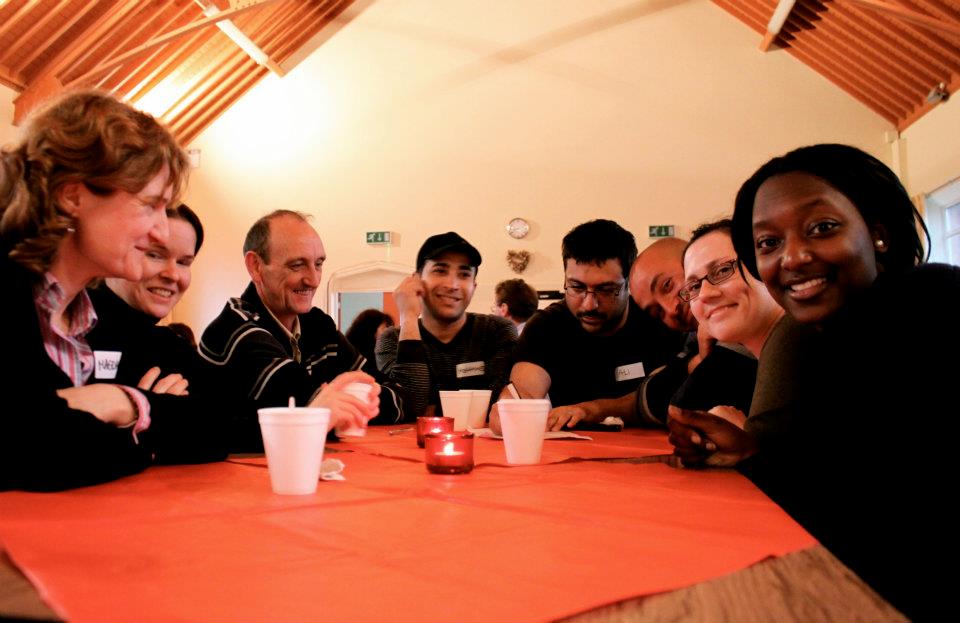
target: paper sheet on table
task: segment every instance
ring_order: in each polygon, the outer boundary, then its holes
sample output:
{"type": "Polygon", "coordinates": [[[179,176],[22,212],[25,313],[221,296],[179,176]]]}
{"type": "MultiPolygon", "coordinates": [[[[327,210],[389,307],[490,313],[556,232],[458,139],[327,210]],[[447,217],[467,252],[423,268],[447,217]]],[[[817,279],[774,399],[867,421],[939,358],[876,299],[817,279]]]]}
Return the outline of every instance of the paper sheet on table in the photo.
{"type": "MultiPolygon", "coordinates": [[[[544,435],[544,440],[557,439],[569,439],[592,440],[592,438],[588,436],[578,434],[571,431],[546,431],[544,435]]],[[[476,437],[503,440],[502,435],[498,435],[489,428],[478,428],[476,429],[468,427],[468,430],[473,433],[476,437]]]]}

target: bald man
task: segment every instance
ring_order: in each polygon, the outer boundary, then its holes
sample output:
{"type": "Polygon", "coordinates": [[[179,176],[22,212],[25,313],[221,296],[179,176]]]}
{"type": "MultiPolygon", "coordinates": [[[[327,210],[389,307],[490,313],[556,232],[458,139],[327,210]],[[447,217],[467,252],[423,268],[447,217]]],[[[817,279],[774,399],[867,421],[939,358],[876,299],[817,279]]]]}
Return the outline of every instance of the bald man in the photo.
{"type": "Polygon", "coordinates": [[[697,323],[691,312],[688,304],[680,300],[678,293],[684,281],[684,274],[682,261],[687,242],[678,238],[663,238],[650,245],[639,254],[631,269],[629,280],[630,293],[633,299],[644,312],[662,322],[670,328],[679,331],[694,331],[697,327],[697,323]]]}
{"type": "Polygon", "coordinates": [[[715,340],[703,331],[696,335],[698,324],[691,312],[689,304],[680,300],[678,293],[684,282],[683,257],[688,242],[677,238],[665,238],[656,241],[641,252],[633,264],[629,278],[631,297],[644,311],[673,330],[689,332],[686,346],[671,362],[651,372],[638,389],[636,410],[642,421],[653,424],[666,424],[667,408],[671,402],[689,408],[708,409],[718,404],[714,399],[719,394],[718,388],[737,385],[741,376],[755,375],[756,361],[738,345],[714,346],[715,340]]]}

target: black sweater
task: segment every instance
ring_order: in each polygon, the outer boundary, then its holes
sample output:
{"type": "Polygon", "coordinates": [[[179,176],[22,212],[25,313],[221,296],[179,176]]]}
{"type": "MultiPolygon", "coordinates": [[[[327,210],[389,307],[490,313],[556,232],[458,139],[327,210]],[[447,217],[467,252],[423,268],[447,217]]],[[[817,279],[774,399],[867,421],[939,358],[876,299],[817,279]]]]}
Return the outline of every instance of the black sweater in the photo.
{"type": "Polygon", "coordinates": [[[11,261],[4,250],[0,259],[0,278],[7,289],[4,305],[0,306],[0,318],[8,333],[7,365],[0,377],[0,390],[4,403],[0,417],[0,489],[57,490],[103,482],[141,471],[151,463],[154,434],[148,430],[139,435],[141,444],[135,444],[131,431],[101,422],[91,414],[69,408],[66,401],[57,396],[56,390],[72,386],[71,381],[46,353],[33,298],[33,286],[40,278],[11,261]]]}
{"type": "Polygon", "coordinates": [[[94,351],[112,351],[121,353],[115,380],[92,378],[91,382],[115,383],[135,387],[146,372],[155,365],[161,368],[161,377],[177,372],[189,380],[188,395],[181,397],[144,392],[150,400],[154,432],[163,438],[157,439],[156,460],[161,463],[194,463],[222,460],[226,455],[230,406],[212,368],[185,340],[166,327],[157,325],[157,319],[131,307],[105,286],[88,290],[98,316],[98,323],[86,338],[94,351]]]}

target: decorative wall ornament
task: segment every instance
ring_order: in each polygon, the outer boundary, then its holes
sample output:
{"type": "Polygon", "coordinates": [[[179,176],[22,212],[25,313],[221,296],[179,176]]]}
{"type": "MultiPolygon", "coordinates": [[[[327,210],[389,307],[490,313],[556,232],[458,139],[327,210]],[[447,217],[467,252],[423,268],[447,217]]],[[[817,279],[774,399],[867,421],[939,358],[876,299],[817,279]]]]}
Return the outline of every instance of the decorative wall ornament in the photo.
{"type": "Polygon", "coordinates": [[[515,273],[522,273],[528,266],[531,256],[530,252],[525,250],[508,250],[506,259],[509,266],[515,273]]]}

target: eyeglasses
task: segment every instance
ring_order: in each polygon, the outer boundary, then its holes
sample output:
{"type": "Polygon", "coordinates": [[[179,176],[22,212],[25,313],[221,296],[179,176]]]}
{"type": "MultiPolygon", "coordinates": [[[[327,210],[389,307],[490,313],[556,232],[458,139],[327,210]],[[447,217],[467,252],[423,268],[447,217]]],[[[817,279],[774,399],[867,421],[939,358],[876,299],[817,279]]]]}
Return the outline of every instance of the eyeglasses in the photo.
{"type": "Polygon", "coordinates": [[[689,281],[685,283],[678,293],[679,298],[686,302],[690,302],[694,300],[699,296],[703,281],[706,280],[713,285],[718,285],[728,280],[735,274],[738,261],[739,260],[735,258],[712,266],[705,277],[689,281]]]}
{"type": "Polygon", "coordinates": [[[626,282],[622,282],[618,285],[602,285],[592,289],[588,288],[582,284],[569,284],[564,286],[564,291],[569,298],[577,301],[584,300],[588,294],[593,294],[597,302],[608,302],[617,298],[623,290],[626,282]]]}

